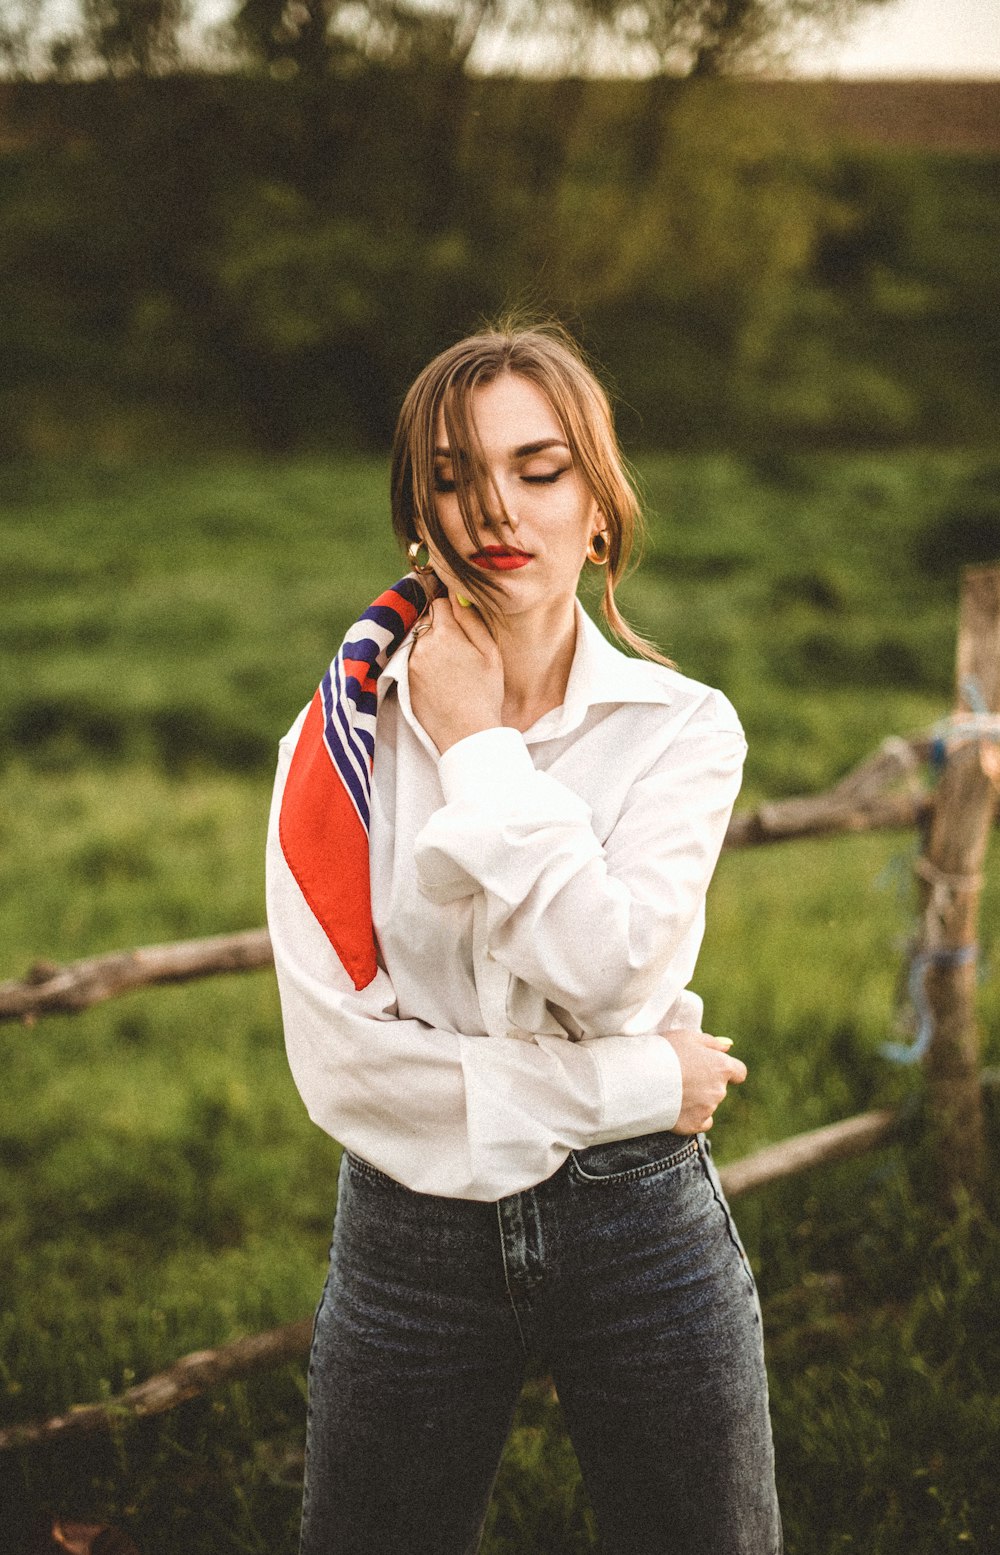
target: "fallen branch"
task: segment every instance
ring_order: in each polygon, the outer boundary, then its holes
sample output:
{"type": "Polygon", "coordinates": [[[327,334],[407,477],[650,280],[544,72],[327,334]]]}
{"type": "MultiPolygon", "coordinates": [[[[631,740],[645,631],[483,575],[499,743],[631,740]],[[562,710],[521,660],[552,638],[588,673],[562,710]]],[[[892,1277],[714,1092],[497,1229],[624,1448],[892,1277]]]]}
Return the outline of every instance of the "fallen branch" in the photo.
{"type": "Polygon", "coordinates": [[[37,1445],[61,1437],[107,1431],[121,1423],[163,1413],[219,1384],[301,1359],[308,1353],[312,1328],[312,1317],[259,1334],[244,1337],[224,1346],[188,1354],[166,1370],[108,1400],[99,1403],[72,1407],[69,1411],[40,1422],[16,1425],[0,1430],[0,1452],[20,1447],[37,1445]]]}
{"type": "Polygon", "coordinates": [[[273,960],[268,932],[262,928],[238,933],[117,952],[76,961],[63,966],[46,962],[35,963],[24,980],[0,983],[0,1021],[19,1019],[29,1024],[39,1014],[79,1011],[104,1001],[149,985],[182,982],[212,975],[255,969],[271,965],[273,960]]]}
{"type": "Polygon", "coordinates": [[[764,803],[752,810],[739,812],[731,818],[724,845],[726,849],[754,846],[812,836],[914,827],[928,816],[933,798],[919,783],[919,770],[927,758],[930,743],[927,737],[908,739],[890,737],[871,755],[824,793],[764,803]],[[906,784],[900,793],[888,792],[902,780],[906,784]]]}
{"type": "Polygon", "coordinates": [[[734,1198],[757,1188],[814,1166],[862,1154],[888,1140],[898,1125],[898,1115],[892,1110],[885,1109],[866,1113],[792,1137],[779,1143],[765,1147],[751,1155],[720,1169],[720,1175],[727,1197],[734,1198]]]}
{"type": "Polygon", "coordinates": [[[859,804],[834,803],[828,794],[763,804],[750,811],[741,811],[732,817],[723,846],[727,850],[759,846],[804,838],[875,831],[909,830],[921,825],[930,814],[933,801],[929,795],[903,793],[881,797],[859,804]]]}

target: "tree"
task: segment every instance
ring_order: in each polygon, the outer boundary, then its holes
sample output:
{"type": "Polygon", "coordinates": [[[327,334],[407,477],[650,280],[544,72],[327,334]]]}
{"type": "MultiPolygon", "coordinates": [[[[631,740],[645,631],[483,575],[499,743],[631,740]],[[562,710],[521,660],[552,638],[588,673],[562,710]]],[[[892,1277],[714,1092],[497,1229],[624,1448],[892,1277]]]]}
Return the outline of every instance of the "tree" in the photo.
{"type": "Polygon", "coordinates": [[[537,28],[556,39],[567,57],[608,74],[635,69],[678,76],[712,77],[754,69],[781,59],[791,44],[803,37],[841,31],[861,10],[890,0],[537,0],[537,28]]]}
{"type": "Polygon", "coordinates": [[[116,76],[133,74],[150,75],[166,74],[177,68],[181,61],[180,28],[191,19],[191,0],[81,0],[83,32],[88,49],[108,73],[116,76]]]}
{"type": "Polygon", "coordinates": [[[234,15],[233,32],[239,45],[255,59],[266,64],[275,75],[316,77],[326,75],[336,49],[334,27],[342,0],[242,0],[234,15]]]}
{"type": "Polygon", "coordinates": [[[346,56],[403,67],[417,67],[428,63],[451,70],[463,70],[482,31],[499,17],[503,25],[510,24],[511,15],[501,17],[504,0],[447,0],[442,4],[429,5],[415,0],[363,0],[360,4],[345,0],[242,0],[234,19],[234,33],[244,47],[279,75],[322,76],[346,56]]]}
{"type": "MultiPolygon", "coordinates": [[[[275,77],[322,79],[346,61],[381,63],[400,68],[434,66],[454,76],[474,68],[532,74],[544,64],[547,73],[650,74],[702,77],[732,74],[775,61],[798,37],[839,31],[862,10],[890,0],[233,0],[228,59],[231,67],[249,59],[264,65],[275,77]]],[[[197,30],[196,0],[77,0],[79,25],[53,36],[47,0],[0,0],[0,74],[60,74],[97,65],[111,75],[163,75],[184,62],[182,35],[197,30]]]]}
{"type": "Polygon", "coordinates": [[[566,73],[581,70],[610,74],[641,69],[654,73],[701,77],[729,74],[773,61],[799,36],[841,30],[860,10],[889,0],[435,0],[242,0],[235,18],[236,33],[250,52],[280,72],[284,61],[289,73],[322,74],[343,51],[404,67],[432,63],[458,70],[497,59],[505,70],[537,69],[542,61],[566,73]]]}
{"type": "Polygon", "coordinates": [[[66,18],[60,8],[46,0],[0,0],[0,77],[8,79],[30,79],[35,77],[60,76],[70,73],[75,62],[79,41],[79,35],[66,30],[66,18]]]}

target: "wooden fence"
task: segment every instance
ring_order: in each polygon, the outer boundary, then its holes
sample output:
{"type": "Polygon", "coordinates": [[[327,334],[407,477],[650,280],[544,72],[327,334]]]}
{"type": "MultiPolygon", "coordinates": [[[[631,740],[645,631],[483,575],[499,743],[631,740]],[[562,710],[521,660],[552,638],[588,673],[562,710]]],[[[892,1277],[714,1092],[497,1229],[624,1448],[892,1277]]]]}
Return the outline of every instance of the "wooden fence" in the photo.
{"type": "MultiPolygon", "coordinates": [[[[733,816],[723,846],[734,849],[838,833],[919,827],[923,844],[915,866],[919,913],[910,959],[925,1010],[928,1141],[946,1201],[977,1192],[986,1168],[982,1099],[983,1076],[974,1010],[978,919],[986,851],[1000,788],[1000,566],[966,569],[962,576],[957,641],[955,710],[933,732],[911,738],[891,737],[871,756],[825,793],[769,803],[733,816]],[[927,789],[921,776],[929,761],[942,771],[936,789],[927,789]],[[956,1130],[961,1132],[963,1149],[954,1149],[956,1130]]],[[[31,1024],[42,1014],[78,1011],[142,987],[264,967],[273,963],[267,930],[260,930],[114,953],[61,966],[37,961],[23,980],[0,984],[0,1020],[31,1024]]],[[[300,1358],[309,1350],[311,1318],[183,1358],[170,1368],[108,1401],[74,1408],[52,1419],[0,1430],[0,1451],[65,1435],[106,1430],[117,1421],[160,1413],[219,1383],[300,1358]]],[[[890,1139],[900,1124],[896,1111],[882,1108],[774,1144],[721,1169],[723,1185],[731,1198],[815,1165],[861,1154],[890,1139]]]]}

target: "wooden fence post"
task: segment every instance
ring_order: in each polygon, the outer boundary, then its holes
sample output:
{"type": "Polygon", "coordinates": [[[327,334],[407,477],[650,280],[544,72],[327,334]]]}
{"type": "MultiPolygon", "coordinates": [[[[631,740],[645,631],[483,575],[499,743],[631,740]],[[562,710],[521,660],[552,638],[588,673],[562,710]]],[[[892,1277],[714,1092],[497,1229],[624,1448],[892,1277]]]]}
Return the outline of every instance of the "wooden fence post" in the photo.
{"type": "Polygon", "coordinates": [[[917,950],[932,1033],[926,1060],[930,1137],[944,1197],[952,1202],[958,1189],[974,1192],[984,1176],[985,1160],[978,1035],[975,1016],[977,927],[983,867],[997,796],[997,769],[1000,746],[975,724],[975,715],[1000,710],[1000,567],[967,568],[962,574],[956,663],[958,690],[956,712],[946,736],[946,762],[937,793],[923,853],[917,864],[921,910],[917,950]]]}

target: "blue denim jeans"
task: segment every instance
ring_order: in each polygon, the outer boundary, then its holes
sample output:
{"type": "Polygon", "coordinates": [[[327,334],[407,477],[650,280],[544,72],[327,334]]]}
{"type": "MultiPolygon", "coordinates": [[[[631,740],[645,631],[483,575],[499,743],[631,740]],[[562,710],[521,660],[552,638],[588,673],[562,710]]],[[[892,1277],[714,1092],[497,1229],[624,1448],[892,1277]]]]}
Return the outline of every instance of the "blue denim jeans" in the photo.
{"type": "Polygon", "coordinates": [[[575,1152],[555,1175],[535,1188],[492,1204],[415,1194],[356,1157],[343,1156],[329,1274],[316,1316],[309,1371],[309,1414],[301,1555],[474,1555],[529,1356],[550,1368],[607,1555],[777,1555],[781,1548],[759,1308],[754,1281],[704,1139],[663,1133],[575,1152]]]}

